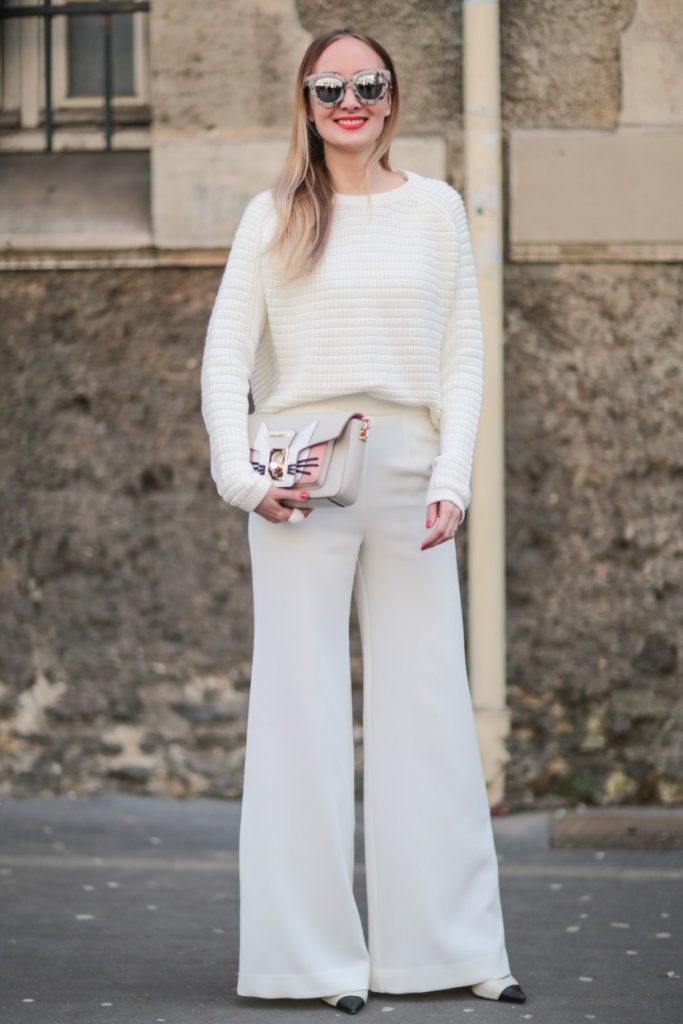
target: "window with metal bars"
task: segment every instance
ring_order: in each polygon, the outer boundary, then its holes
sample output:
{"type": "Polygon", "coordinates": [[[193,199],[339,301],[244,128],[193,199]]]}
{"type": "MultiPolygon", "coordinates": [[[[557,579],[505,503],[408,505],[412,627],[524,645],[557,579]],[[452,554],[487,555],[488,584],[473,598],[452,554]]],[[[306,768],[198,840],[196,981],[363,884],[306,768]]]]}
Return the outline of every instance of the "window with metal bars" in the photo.
{"type": "Polygon", "coordinates": [[[133,0],[46,0],[42,4],[16,0],[0,5],[0,55],[3,61],[0,76],[0,151],[148,148],[148,127],[150,122],[148,57],[149,43],[148,15],[150,3],[133,0]]]}

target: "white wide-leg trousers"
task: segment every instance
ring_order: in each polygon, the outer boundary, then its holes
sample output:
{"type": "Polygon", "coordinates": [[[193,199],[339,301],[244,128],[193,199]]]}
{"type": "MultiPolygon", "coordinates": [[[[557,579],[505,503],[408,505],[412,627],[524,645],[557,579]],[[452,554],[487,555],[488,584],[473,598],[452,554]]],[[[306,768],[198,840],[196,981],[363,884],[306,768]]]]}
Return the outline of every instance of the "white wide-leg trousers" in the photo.
{"type": "Polygon", "coordinates": [[[239,844],[240,936],[237,994],[245,996],[307,998],[366,988],[385,993],[419,992],[463,986],[511,973],[505,943],[496,852],[467,676],[455,544],[447,542],[422,552],[420,545],[426,534],[426,488],[440,441],[426,409],[358,395],[297,406],[296,411],[357,409],[373,416],[361,493],[353,507],[317,509],[302,522],[272,524],[252,512],[248,522],[254,601],[254,643],[239,844]],[[367,945],[353,890],[354,850],[354,770],[349,639],[350,601],[356,599],[363,653],[364,827],[368,922],[367,945]]]}

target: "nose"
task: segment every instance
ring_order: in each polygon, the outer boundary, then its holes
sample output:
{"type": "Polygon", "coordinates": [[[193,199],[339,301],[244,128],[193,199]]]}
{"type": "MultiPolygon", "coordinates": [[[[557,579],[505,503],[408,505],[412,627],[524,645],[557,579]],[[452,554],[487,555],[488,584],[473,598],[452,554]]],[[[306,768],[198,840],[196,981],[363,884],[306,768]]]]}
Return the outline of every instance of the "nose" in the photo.
{"type": "Polygon", "coordinates": [[[344,92],[344,96],[339,105],[345,109],[357,109],[361,106],[353,90],[351,83],[349,82],[346,86],[344,92]]]}

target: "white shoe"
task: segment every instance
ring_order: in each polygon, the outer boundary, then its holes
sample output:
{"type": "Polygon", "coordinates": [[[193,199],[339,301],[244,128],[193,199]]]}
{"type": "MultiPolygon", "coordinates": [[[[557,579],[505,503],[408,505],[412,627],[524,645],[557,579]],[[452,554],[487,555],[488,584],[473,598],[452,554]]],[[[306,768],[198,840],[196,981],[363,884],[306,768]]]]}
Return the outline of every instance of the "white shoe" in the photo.
{"type": "Polygon", "coordinates": [[[356,990],[320,998],[326,1003],[349,1014],[355,1014],[361,1010],[365,1005],[368,999],[368,990],[356,990]]]}
{"type": "Polygon", "coordinates": [[[526,996],[514,976],[508,975],[501,978],[493,979],[488,979],[470,986],[474,994],[483,998],[508,1002],[521,1003],[526,1002],[526,996]]]}

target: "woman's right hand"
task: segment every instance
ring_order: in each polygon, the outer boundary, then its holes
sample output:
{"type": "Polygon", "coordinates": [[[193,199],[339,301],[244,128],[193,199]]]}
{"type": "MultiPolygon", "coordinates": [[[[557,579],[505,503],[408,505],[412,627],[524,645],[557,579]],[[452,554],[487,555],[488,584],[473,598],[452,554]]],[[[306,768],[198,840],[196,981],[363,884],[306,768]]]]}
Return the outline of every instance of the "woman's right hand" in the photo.
{"type": "MultiPolygon", "coordinates": [[[[286,522],[295,510],[286,506],[281,503],[284,498],[293,498],[293,489],[272,486],[265,497],[259,504],[254,511],[268,521],[273,523],[286,522]]],[[[303,490],[294,493],[295,497],[301,500],[308,498],[308,492],[303,490]]],[[[307,517],[315,509],[309,508],[301,508],[302,516],[307,517]]]]}

